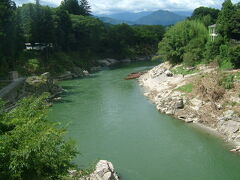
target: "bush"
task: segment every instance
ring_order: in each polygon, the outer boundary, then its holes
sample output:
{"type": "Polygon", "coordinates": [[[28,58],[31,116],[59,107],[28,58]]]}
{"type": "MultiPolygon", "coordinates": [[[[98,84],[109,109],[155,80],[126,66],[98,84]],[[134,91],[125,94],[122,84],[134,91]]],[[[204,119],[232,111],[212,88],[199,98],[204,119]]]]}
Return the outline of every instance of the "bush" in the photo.
{"type": "Polygon", "coordinates": [[[232,89],[234,86],[234,75],[230,74],[222,74],[220,78],[218,84],[219,82],[219,85],[226,89],[232,89]]]}
{"type": "Polygon", "coordinates": [[[7,128],[5,128],[0,137],[0,177],[3,179],[60,179],[60,176],[66,174],[68,169],[74,165],[71,162],[76,153],[75,149],[72,142],[65,141],[64,136],[64,129],[59,129],[52,123],[46,119],[46,114],[48,110],[48,106],[45,100],[48,96],[44,95],[40,97],[31,97],[23,99],[19,102],[17,107],[8,113],[7,113],[0,119],[0,123],[7,128]]]}
{"type": "Polygon", "coordinates": [[[205,47],[204,56],[204,60],[207,64],[208,63],[212,61],[215,60],[216,56],[218,56],[220,53],[220,47],[223,43],[224,44],[223,38],[220,36],[219,36],[214,40],[216,41],[211,41],[209,40],[206,45],[205,47]]]}
{"type": "Polygon", "coordinates": [[[27,73],[33,74],[37,73],[40,69],[40,63],[38,59],[34,58],[35,59],[29,59],[27,62],[25,66],[26,68],[27,73]]]}
{"type": "Polygon", "coordinates": [[[220,69],[225,70],[230,70],[234,68],[234,67],[229,58],[226,58],[218,60],[219,61],[220,69]]]}
{"type": "Polygon", "coordinates": [[[235,45],[229,49],[229,56],[231,60],[232,65],[233,63],[234,68],[240,68],[240,45],[235,45]]]}

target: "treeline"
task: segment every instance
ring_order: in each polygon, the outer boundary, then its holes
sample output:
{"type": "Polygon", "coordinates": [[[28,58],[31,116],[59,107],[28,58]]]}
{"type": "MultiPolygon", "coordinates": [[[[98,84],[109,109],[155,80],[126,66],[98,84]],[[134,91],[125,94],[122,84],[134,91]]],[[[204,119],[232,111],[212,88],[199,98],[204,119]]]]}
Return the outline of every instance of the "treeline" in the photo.
{"type": "Polygon", "coordinates": [[[225,0],[220,11],[212,8],[202,7],[195,9],[191,17],[187,20],[179,23],[169,29],[164,36],[163,40],[159,44],[159,52],[158,50],[159,57],[166,61],[170,60],[169,61],[173,63],[183,63],[188,66],[192,66],[196,65],[200,63],[209,63],[213,62],[218,64],[222,69],[227,69],[240,68],[240,3],[234,4],[229,0],[225,0]],[[210,33],[207,26],[216,24],[216,31],[217,35],[214,39],[210,37],[210,33]]]}
{"type": "Polygon", "coordinates": [[[10,0],[3,0],[0,4],[0,71],[2,76],[11,70],[18,70],[23,73],[27,73],[29,65],[38,67],[36,73],[41,71],[62,72],[75,65],[87,68],[95,64],[95,60],[106,57],[110,57],[119,59],[128,58],[134,58],[140,56],[148,56],[154,54],[157,50],[157,44],[162,39],[165,29],[163,26],[131,26],[124,24],[116,26],[104,23],[91,15],[91,10],[87,0],[63,0],[60,6],[56,8],[51,8],[47,6],[41,6],[38,0],[34,3],[23,4],[21,7],[16,7],[15,3],[10,0]],[[47,48],[43,51],[26,51],[24,43],[43,43],[45,44],[52,43],[54,48],[47,48]]]}

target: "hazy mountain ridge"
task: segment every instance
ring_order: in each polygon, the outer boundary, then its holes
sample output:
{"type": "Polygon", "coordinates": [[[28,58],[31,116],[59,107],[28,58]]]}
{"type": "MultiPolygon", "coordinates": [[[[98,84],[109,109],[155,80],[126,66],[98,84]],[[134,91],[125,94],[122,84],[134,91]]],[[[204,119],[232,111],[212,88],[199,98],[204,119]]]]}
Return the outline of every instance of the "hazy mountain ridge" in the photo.
{"type": "Polygon", "coordinates": [[[132,25],[135,23],[133,22],[122,20],[115,19],[108,17],[96,17],[105,23],[116,25],[117,24],[123,24],[123,23],[127,24],[132,25]]]}
{"type": "Polygon", "coordinates": [[[168,11],[162,10],[157,10],[159,11],[150,12],[150,11],[135,13],[128,12],[122,13],[113,14],[109,15],[97,15],[101,20],[107,23],[114,24],[120,24],[125,23],[130,25],[135,24],[154,25],[170,25],[183,20],[187,18],[187,16],[183,16],[179,15],[180,13],[185,14],[191,14],[191,12],[180,12],[176,13],[168,11]]]}

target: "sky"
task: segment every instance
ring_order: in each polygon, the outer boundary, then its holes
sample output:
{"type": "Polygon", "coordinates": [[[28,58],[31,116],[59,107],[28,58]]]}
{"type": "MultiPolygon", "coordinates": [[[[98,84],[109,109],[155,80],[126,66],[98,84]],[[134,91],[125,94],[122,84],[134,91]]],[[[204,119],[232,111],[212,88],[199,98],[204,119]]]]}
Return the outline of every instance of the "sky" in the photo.
{"type": "MultiPolygon", "coordinates": [[[[134,12],[149,11],[153,11],[161,9],[163,10],[178,11],[191,11],[198,7],[203,6],[211,7],[216,8],[220,8],[224,0],[88,0],[92,8],[92,12],[95,14],[109,14],[126,11],[134,12]]],[[[40,0],[41,3],[41,1],[45,4],[47,1],[47,4],[58,6],[61,2],[63,0],[40,0]]],[[[14,0],[19,4],[26,2],[31,2],[35,0],[14,0]]],[[[240,0],[232,0],[233,3],[240,2],[240,0]]]]}

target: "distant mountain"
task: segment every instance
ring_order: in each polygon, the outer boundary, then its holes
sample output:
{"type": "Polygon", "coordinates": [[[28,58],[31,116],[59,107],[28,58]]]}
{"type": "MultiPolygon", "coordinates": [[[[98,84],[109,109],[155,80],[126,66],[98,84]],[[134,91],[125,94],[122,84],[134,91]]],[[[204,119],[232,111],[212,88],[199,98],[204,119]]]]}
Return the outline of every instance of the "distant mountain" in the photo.
{"type": "Polygon", "coordinates": [[[126,24],[133,25],[134,23],[133,22],[121,20],[115,19],[108,17],[97,17],[97,18],[106,23],[116,25],[117,24],[121,24],[125,23],[126,24]]]}
{"type": "Polygon", "coordinates": [[[190,16],[191,12],[176,12],[176,13],[168,11],[163,10],[159,10],[154,12],[145,11],[147,12],[133,13],[129,12],[113,14],[109,15],[98,15],[99,19],[106,23],[115,24],[120,24],[125,23],[131,25],[135,24],[144,25],[165,25],[163,26],[174,24],[177,22],[184,20],[188,16],[190,16]],[[180,14],[184,14],[187,16],[178,15],[180,14]]]}
{"type": "Polygon", "coordinates": [[[193,11],[174,11],[173,13],[177,14],[178,15],[186,17],[190,17],[192,15],[193,11]]]}
{"type": "Polygon", "coordinates": [[[185,19],[186,19],[186,17],[178,15],[174,13],[169,11],[159,10],[158,10],[149,15],[143,17],[139,19],[135,22],[136,24],[153,25],[169,25],[174,24],[185,19]]]}
{"type": "Polygon", "coordinates": [[[106,17],[118,20],[128,21],[133,22],[137,20],[142,17],[149,15],[153,12],[150,11],[145,11],[137,13],[129,12],[124,12],[112,14],[99,14],[95,16],[102,17],[106,17]]]}

